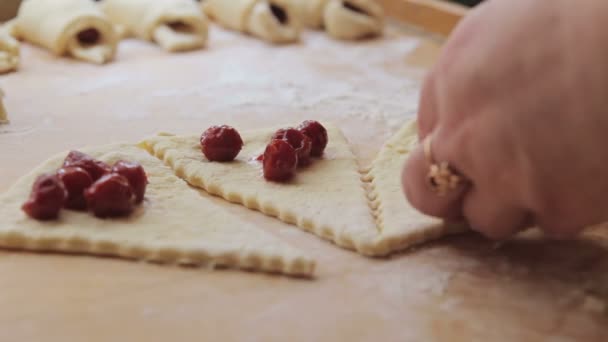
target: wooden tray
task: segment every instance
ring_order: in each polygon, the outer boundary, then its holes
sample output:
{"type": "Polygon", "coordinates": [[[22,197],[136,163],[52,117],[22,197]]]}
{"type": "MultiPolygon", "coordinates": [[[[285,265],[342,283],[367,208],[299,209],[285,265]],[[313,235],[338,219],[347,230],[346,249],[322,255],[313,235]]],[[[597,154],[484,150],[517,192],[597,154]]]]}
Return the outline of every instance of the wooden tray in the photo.
{"type": "MultiPolygon", "coordinates": [[[[384,259],[369,259],[341,249],[272,218],[218,200],[228,209],[318,257],[317,278],[310,281],[228,270],[216,271],[134,263],[115,259],[0,251],[0,341],[370,341],[518,341],[557,340],[604,341],[608,338],[604,308],[608,292],[608,250],[605,235],[598,231],[571,242],[549,242],[530,234],[498,246],[472,234],[446,239],[384,259]]],[[[213,27],[210,46],[204,51],[171,56],[144,42],[123,41],[116,63],[100,67],[52,57],[44,51],[24,45],[22,71],[0,77],[0,84],[6,91],[11,124],[0,128],[0,191],[50,155],[70,148],[121,141],[136,141],[157,131],[198,132],[211,124],[228,123],[242,129],[295,123],[308,118],[331,120],[343,127],[363,165],[370,160],[381,145],[407,118],[415,115],[420,81],[440,50],[441,40],[418,31],[391,25],[383,39],[358,43],[335,42],[319,32],[307,32],[300,45],[276,47],[213,27]]],[[[447,33],[459,17],[435,1],[382,1],[396,18],[405,18],[436,33],[447,33]]]]}

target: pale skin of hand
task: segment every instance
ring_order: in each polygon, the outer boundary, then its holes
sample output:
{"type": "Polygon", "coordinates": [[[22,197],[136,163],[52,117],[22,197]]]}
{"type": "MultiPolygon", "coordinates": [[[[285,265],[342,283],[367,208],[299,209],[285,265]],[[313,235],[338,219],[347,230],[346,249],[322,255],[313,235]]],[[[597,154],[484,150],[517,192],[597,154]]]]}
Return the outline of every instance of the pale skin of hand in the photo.
{"type": "Polygon", "coordinates": [[[439,59],[424,82],[418,116],[420,140],[430,135],[432,139],[432,154],[435,161],[446,161],[470,182],[441,198],[430,191],[425,178],[429,168],[421,144],[412,154],[405,166],[403,174],[404,191],[411,204],[426,214],[451,219],[464,218],[472,228],[491,238],[504,239],[531,225],[537,225],[551,237],[566,238],[580,233],[584,227],[608,221],[608,28],[608,1],[600,0],[490,0],[472,11],[459,25],[450,37],[439,59]]]}

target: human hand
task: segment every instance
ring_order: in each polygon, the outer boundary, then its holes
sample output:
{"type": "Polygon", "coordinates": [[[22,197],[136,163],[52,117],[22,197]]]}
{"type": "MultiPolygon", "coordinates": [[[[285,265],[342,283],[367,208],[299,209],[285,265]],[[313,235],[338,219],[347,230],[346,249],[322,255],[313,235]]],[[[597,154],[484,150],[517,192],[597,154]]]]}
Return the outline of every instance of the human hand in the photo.
{"type": "Polygon", "coordinates": [[[426,182],[429,167],[421,145],[412,154],[405,166],[403,176],[404,190],[411,204],[426,214],[450,219],[463,218],[475,229],[492,238],[505,238],[535,223],[552,237],[567,237],[577,233],[585,227],[608,220],[608,72],[608,30],[602,28],[608,20],[608,2],[601,0],[579,2],[567,1],[491,0],[474,9],[454,31],[437,63],[425,80],[421,96],[418,118],[420,140],[432,136],[432,154],[435,161],[448,161],[451,167],[468,180],[467,185],[459,187],[442,198],[431,192],[426,182]]]}

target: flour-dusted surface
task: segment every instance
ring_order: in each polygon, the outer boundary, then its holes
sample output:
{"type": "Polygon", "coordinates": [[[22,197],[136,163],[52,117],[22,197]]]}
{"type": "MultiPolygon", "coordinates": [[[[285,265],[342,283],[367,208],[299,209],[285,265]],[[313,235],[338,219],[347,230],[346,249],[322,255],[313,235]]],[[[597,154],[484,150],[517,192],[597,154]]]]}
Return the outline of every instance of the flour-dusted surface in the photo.
{"type": "MultiPolygon", "coordinates": [[[[160,341],[196,340],[251,341],[375,340],[396,341],[519,341],[544,339],[594,341],[607,340],[606,319],[600,304],[608,295],[608,258],[606,234],[599,232],[575,242],[549,242],[527,235],[497,247],[472,234],[444,239],[386,259],[369,259],[339,248],[274,219],[212,197],[212,202],[317,258],[316,278],[311,281],[232,271],[209,271],[139,264],[109,259],[0,251],[0,306],[0,341],[133,340],[160,341]]],[[[380,147],[416,110],[420,76],[436,55],[438,44],[409,32],[399,33],[392,27],[384,39],[353,44],[337,42],[320,33],[307,32],[301,45],[276,47],[212,27],[208,49],[174,56],[144,42],[128,41],[121,43],[116,63],[100,67],[53,57],[44,51],[24,45],[22,71],[0,77],[0,87],[4,88],[11,124],[0,126],[0,192],[8,188],[17,178],[54,154],[70,148],[122,141],[137,141],[161,130],[192,135],[212,124],[223,123],[254,129],[312,118],[337,123],[345,133],[364,165],[373,158],[380,147]]]]}

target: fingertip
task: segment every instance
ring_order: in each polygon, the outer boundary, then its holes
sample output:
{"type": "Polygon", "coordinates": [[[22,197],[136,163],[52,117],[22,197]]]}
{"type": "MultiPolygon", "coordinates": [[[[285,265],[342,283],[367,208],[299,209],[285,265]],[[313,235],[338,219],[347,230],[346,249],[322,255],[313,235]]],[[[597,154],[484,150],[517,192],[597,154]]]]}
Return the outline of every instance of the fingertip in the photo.
{"type": "Polygon", "coordinates": [[[461,209],[461,200],[464,190],[462,186],[452,190],[444,196],[440,196],[432,191],[427,182],[427,174],[430,166],[426,160],[422,147],[418,146],[410,155],[405,164],[402,173],[402,187],[406,198],[412,206],[427,215],[444,218],[458,218],[462,216],[461,209]]]}

